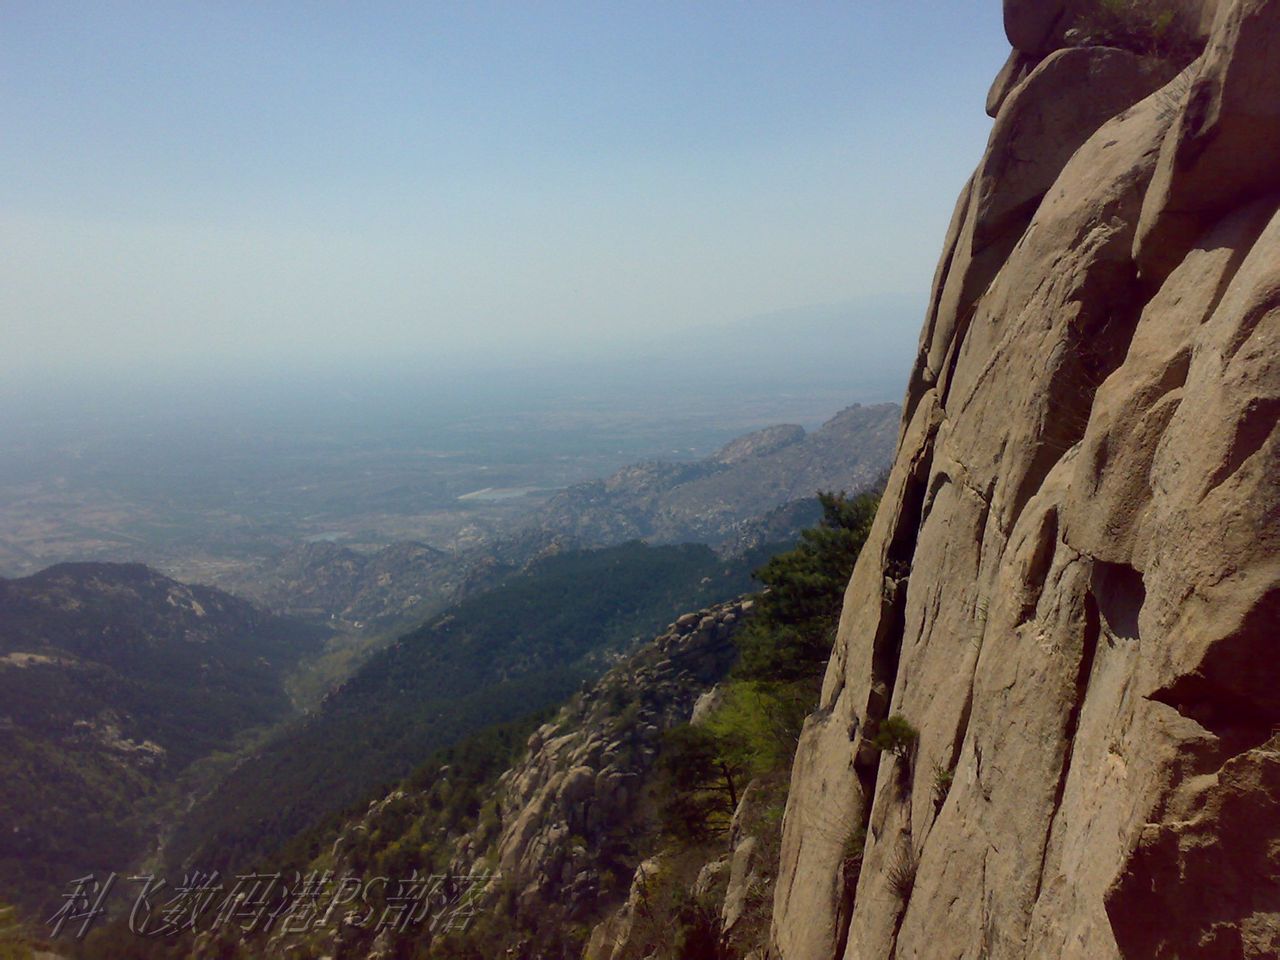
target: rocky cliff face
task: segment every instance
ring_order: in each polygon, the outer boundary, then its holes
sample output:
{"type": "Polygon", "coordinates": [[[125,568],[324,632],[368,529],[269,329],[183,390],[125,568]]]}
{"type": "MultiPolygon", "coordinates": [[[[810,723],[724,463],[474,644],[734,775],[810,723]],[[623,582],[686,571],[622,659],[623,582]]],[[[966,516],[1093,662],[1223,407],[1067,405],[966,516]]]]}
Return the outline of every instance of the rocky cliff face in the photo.
{"type": "Polygon", "coordinates": [[[852,577],[819,712],[808,722],[794,768],[774,910],[773,952],[786,960],[901,957],[1272,957],[1280,955],[1280,661],[1274,656],[1280,613],[1280,110],[1280,1],[1179,2],[1154,13],[1143,3],[1005,0],[1006,27],[1015,51],[991,94],[995,122],[987,152],[960,200],[943,254],[903,417],[898,452],[874,531],[852,577]],[[912,750],[879,752],[872,743],[885,718],[899,714],[920,733],[912,750]]]}

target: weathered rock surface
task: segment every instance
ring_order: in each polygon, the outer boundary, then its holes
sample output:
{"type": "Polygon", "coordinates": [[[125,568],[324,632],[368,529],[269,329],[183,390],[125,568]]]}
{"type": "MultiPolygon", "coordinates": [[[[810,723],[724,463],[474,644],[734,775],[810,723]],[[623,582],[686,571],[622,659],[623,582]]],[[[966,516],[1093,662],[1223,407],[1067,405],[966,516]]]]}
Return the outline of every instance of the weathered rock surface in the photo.
{"type": "Polygon", "coordinates": [[[667,844],[637,868],[626,900],[593,929],[582,960],[647,960],[674,955],[721,960],[763,960],[768,938],[770,907],[777,857],[777,821],[770,816],[775,812],[780,785],[773,776],[752,780],[743,791],[732,820],[726,853],[723,841],[701,845],[667,844]],[[674,941],[677,927],[691,906],[704,912],[714,945],[704,942],[699,947],[674,941]]]}
{"type": "Polygon", "coordinates": [[[1280,663],[1275,654],[1280,618],[1280,87],[1275,68],[1280,1],[1254,0],[1178,4],[1179,29],[1211,35],[1196,62],[1076,43],[1083,5],[1007,1],[1006,26],[1019,51],[991,98],[998,113],[987,154],[961,200],[945,247],[902,422],[898,452],[871,538],[852,577],[819,711],[807,723],[794,768],[774,907],[773,954],[786,960],[906,957],[1280,957],[1280,663]],[[921,734],[908,756],[881,755],[870,742],[890,714],[902,714],[921,734]],[[1102,92],[1088,78],[1103,73],[1113,79],[1102,92]]]}
{"type": "Polygon", "coordinates": [[[1004,29],[1012,46],[1018,51],[1033,55],[1046,53],[1065,45],[1097,42],[1101,40],[1174,50],[1181,54],[1190,42],[1203,42],[1209,33],[1221,0],[1003,0],[1004,29]]]}
{"type": "Polygon", "coordinates": [[[648,845],[657,848],[652,805],[646,796],[664,731],[688,721],[698,700],[723,678],[737,656],[732,637],[749,613],[753,601],[740,599],[681,616],[657,639],[623,662],[530,737],[526,758],[499,778],[495,794],[496,808],[504,814],[499,832],[490,838],[482,828],[459,842],[453,873],[496,872],[498,878],[485,896],[495,901],[504,889],[515,892],[511,929],[528,930],[533,940],[554,941],[554,932],[570,924],[593,923],[610,914],[599,939],[606,958],[618,941],[626,943],[631,927],[630,901],[642,896],[644,883],[656,866],[633,860],[648,845]]]}

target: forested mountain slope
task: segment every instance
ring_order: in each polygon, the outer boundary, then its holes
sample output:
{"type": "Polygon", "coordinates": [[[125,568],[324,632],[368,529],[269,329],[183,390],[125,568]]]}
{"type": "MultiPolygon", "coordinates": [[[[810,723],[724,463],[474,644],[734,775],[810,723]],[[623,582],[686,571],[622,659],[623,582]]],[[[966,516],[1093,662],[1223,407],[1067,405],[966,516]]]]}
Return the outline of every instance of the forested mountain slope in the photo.
{"type": "Polygon", "coordinates": [[[247,603],[215,589],[181,584],[142,565],[61,564],[26,578],[0,581],[0,803],[7,817],[0,835],[0,885],[9,897],[31,904],[84,873],[130,870],[155,837],[154,806],[166,799],[165,788],[196,759],[230,746],[239,733],[283,719],[291,711],[283,680],[300,658],[318,650],[325,631],[262,613],[247,603]]]}
{"type": "Polygon", "coordinates": [[[173,866],[221,869],[253,862],[325,816],[407,774],[434,752],[488,725],[516,720],[559,702],[607,667],[611,660],[690,606],[738,593],[747,585],[751,560],[723,561],[705,546],[650,547],[635,542],[599,551],[570,551],[546,558],[489,592],[470,597],[372,656],[351,678],[330,692],[318,710],[259,749],[185,819],[172,847],[173,866]]]}

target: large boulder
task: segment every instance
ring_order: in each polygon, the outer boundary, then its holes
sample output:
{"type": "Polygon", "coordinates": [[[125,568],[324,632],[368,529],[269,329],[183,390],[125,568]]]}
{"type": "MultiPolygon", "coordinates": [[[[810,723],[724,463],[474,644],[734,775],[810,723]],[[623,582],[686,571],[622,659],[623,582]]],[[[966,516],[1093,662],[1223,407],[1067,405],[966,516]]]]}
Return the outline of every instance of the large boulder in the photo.
{"type": "Polygon", "coordinates": [[[1238,0],[1220,9],[1213,37],[1202,59],[1188,68],[1179,84],[1170,92],[1167,108],[1176,111],[1176,122],[1162,146],[1160,163],[1145,202],[1136,240],[1136,257],[1152,283],[1163,280],[1187,253],[1205,228],[1230,209],[1280,188],[1280,75],[1275,54],[1280,48],[1280,6],[1271,0],[1238,0]]]}
{"type": "Polygon", "coordinates": [[[1032,54],[1043,52],[1051,42],[1055,31],[1067,13],[1065,0],[1004,0],[1003,9],[1005,31],[1010,43],[1015,49],[1032,54]]]}
{"type": "Polygon", "coordinates": [[[1004,30],[1014,49],[1027,55],[1042,56],[1061,47],[1102,41],[1152,50],[1163,50],[1173,56],[1185,56],[1190,47],[1209,37],[1220,0],[1003,0],[1004,30]]]}

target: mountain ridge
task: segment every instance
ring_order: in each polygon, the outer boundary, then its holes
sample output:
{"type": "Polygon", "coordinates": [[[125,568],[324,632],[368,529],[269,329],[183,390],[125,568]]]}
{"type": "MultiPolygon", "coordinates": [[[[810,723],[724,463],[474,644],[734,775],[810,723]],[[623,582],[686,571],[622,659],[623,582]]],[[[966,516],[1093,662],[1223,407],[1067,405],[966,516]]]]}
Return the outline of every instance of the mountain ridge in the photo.
{"type": "Polygon", "coordinates": [[[796,425],[777,425],[739,437],[705,459],[689,463],[651,461],[628,466],[604,479],[575,485],[552,499],[535,528],[591,545],[634,536],[657,543],[692,541],[716,544],[730,538],[736,526],[792,501],[810,498],[821,490],[859,492],[873,486],[897,436],[899,408],[892,404],[865,406],[855,404],[837,413],[811,434],[796,425]]]}
{"type": "Polygon", "coordinates": [[[492,586],[550,550],[609,547],[637,538],[660,544],[704,542],[726,555],[744,552],[765,542],[784,543],[815,520],[819,512],[815,497],[820,490],[856,492],[872,487],[888,464],[898,428],[898,406],[852,404],[811,432],[796,424],[771,425],[730,440],[708,456],[694,461],[649,460],[627,465],[608,476],[566,488],[513,531],[451,552],[413,541],[402,541],[368,554],[328,542],[305,544],[260,561],[245,573],[221,580],[220,585],[282,614],[307,617],[365,634],[387,634],[408,628],[475,592],[492,586]]]}

